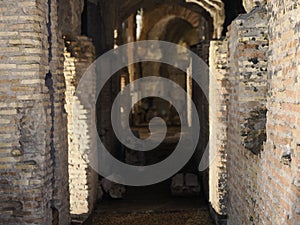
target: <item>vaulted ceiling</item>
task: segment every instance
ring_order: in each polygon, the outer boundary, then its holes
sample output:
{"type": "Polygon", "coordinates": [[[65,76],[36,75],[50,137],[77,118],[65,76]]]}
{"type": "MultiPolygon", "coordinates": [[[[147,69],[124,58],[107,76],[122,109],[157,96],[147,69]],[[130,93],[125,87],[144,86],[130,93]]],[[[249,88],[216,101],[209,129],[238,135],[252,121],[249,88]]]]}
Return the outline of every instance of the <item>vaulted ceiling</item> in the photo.
{"type": "Polygon", "coordinates": [[[155,8],[157,5],[165,3],[178,4],[186,8],[190,9],[199,13],[205,17],[209,16],[212,18],[214,27],[214,37],[220,37],[222,32],[225,19],[224,3],[220,0],[150,0],[152,1],[146,0],[127,0],[125,1],[120,1],[119,8],[119,14],[121,20],[125,20],[127,17],[141,8],[155,8]]]}

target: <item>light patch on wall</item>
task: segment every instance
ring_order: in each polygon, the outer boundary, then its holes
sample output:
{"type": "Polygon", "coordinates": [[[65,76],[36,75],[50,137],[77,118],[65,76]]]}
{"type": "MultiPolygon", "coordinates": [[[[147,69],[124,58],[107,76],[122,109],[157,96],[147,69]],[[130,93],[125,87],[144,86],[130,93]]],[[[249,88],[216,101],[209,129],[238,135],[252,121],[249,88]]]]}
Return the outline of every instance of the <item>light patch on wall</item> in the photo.
{"type": "Polygon", "coordinates": [[[116,28],[114,31],[114,49],[116,49],[118,47],[117,42],[118,35],[118,31],[116,28]]]}
{"type": "Polygon", "coordinates": [[[141,7],[141,9],[137,11],[136,20],[136,40],[140,40],[139,39],[141,35],[143,24],[142,20],[143,16],[143,10],[141,7]]]}

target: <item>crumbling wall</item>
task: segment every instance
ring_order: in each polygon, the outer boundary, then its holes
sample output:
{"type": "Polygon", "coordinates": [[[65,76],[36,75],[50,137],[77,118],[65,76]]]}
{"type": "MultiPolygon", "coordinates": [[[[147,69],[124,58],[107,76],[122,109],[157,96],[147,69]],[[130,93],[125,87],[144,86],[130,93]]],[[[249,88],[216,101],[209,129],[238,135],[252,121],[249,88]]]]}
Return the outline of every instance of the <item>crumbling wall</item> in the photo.
{"type": "MultiPolygon", "coordinates": [[[[91,40],[86,37],[80,36],[73,38],[66,38],[66,42],[64,70],[66,81],[67,90],[66,91],[66,108],[68,115],[68,127],[69,159],[69,173],[70,195],[70,208],[72,217],[74,221],[82,221],[86,219],[93,209],[96,199],[98,178],[97,173],[88,165],[89,161],[88,154],[93,148],[91,141],[95,139],[93,130],[92,129],[91,123],[96,123],[95,118],[92,119],[91,106],[85,104],[89,102],[82,102],[75,93],[77,87],[85,71],[93,62],[95,58],[95,50],[91,40]]],[[[89,77],[88,83],[90,84],[86,92],[90,92],[92,96],[96,94],[96,85],[95,81],[96,77],[89,77]]]]}
{"type": "Polygon", "coordinates": [[[228,156],[229,217],[229,224],[299,224],[299,122],[299,62],[299,34],[298,29],[299,19],[299,4],[294,1],[273,1],[268,3],[269,21],[264,8],[256,8],[246,15],[238,17],[231,26],[229,43],[230,53],[230,85],[228,156]],[[267,36],[270,40],[270,46],[268,46],[267,36]],[[268,27],[268,36],[266,31],[268,27]]]}
{"type": "Polygon", "coordinates": [[[66,178],[68,174],[66,165],[67,159],[66,124],[66,116],[63,105],[64,97],[64,80],[62,72],[62,44],[57,27],[57,5],[56,0],[42,1],[14,1],[4,2],[0,4],[1,23],[0,42],[2,55],[0,57],[0,90],[1,94],[0,145],[0,183],[1,189],[0,224],[69,224],[68,182],[66,178]]]}
{"type": "Polygon", "coordinates": [[[227,158],[227,127],[228,105],[228,75],[227,71],[228,67],[228,44],[227,40],[222,40],[218,41],[210,41],[210,56],[209,60],[210,68],[209,97],[209,115],[210,127],[209,146],[210,152],[209,157],[210,161],[209,176],[209,199],[212,209],[220,216],[227,216],[227,200],[228,196],[227,191],[227,168],[226,164],[227,158]]]}
{"type": "Polygon", "coordinates": [[[267,22],[267,11],[263,8],[257,8],[248,14],[242,15],[232,22],[229,33],[229,72],[228,76],[229,80],[228,129],[227,159],[228,181],[228,224],[264,224],[265,220],[262,218],[265,213],[264,203],[263,199],[265,190],[260,187],[265,183],[262,164],[263,160],[261,153],[265,141],[266,107],[267,81],[267,57],[268,45],[267,22]]]}
{"type": "Polygon", "coordinates": [[[300,53],[299,49],[300,25],[300,2],[290,0],[282,1],[276,0],[268,2],[269,22],[269,31],[270,41],[268,73],[269,79],[268,105],[267,122],[267,142],[262,157],[263,179],[262,186],[264,213],[262,220],[274,224],[300,224],[300,176],[299,172],[300,158],[300,93],[300,53]]]}

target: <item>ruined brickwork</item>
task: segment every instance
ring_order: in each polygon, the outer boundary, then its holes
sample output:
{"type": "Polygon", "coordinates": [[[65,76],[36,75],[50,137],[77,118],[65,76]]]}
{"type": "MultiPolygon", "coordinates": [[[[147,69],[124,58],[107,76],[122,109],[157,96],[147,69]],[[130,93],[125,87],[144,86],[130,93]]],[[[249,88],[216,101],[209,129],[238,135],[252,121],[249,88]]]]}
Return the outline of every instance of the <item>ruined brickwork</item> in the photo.
{"type": "MultiPolygon", "coordinates": [[[[82,153],[92,149],[90,145],[92,138],[91,123],[97,120],[100,136],[111,152],[118,151],[117,142],[113,136],[110,121],[110,106],[119,89],[119,80],[117,76],[108,82],[98,103],[99,118],[91,118],[91,106],[73,95],[84,71],[96,57],[114,47],[114,29],[118,27],[144,3],[139,0],[125,1],[89,0],[89,12],[87,16],[87,33],[95,42],[81,35],[81,15],[85,1],[51,0],[12,0],[0,2],[0,224],[7,225],[23,224],[60,225],[70,224],[70,220],[84,220],[91,212],[95,204],[98,175],[88,166],[89,158],[82,153]],[[66,34],[65,44],[62,38],[66,34]]],[[[265,4],[264,0],[255,1],[245,0],[244,5],[248,14],[241,15],[232,22],[226,39],[210,42],[210,54],[208,62],[208,45],[198,45],[203,49],[198,53],[211,67],[209,105],[199,87],[193,87],[193,97],[201,115],[201,140],[198,147],[201,154],[209,139],[211,165],[203,174],[203,192],[208,193],[207,179],[209,175],[209,201],[214,212],[227,218],[230,225],[252,224],[263,225],[300,225],[300,219],[300,65],[299,41],[300,31],[300,2],[295,0],[270,0],[265,4]]],[[[178,16],[194,26],[203,25],[201,33],[212,24],[212,32],[205,37],[219,37],[224,19],[223,3],[219,1],[197,1],[187,0],[203,7],[209,13],[199,16],[191,12],[192,7],[179,13],[177,6],[169,6],[175,10],[166,16],[178,16]],[[203,15],[207,20],[199,22],[203,15]]],[[[91,79],[88,91],[93,96],[95,80],[91,79]]],[[[155,6],[155,1],[149,1],[150,8],[155,6]]],[[[169,20],[162,13],[159,18],[169,20]]],[[[149,26],[144,38],[151,32],[149,26]]]]}
{"type": "Polygon", "coordinates": [[[261,165],[265,179],[263,187],[266,193],[263,197],[265,204],[266,202],[264,221],[270,220],[274,224],[300,224],[300,176],[299,171],[300,161],[300,101],[300,66],[299,68],[300,58],[299,44],[300,5],[299,1],[280,1],[276,0],[268,3],[270,44],[269,55],[269,81],[267,125],[267,140],[264,152],[262,156],[264,160],[261,165]]]}
{"type": "MultiPolygon", "coordinates": [[[[94,133],[91,129],[91,122],[95,122],[95,118],[91,118],[91,107],[81,100],[75,93],[81,78],[88,67],[95,60],[95,51],[92,42],[86,37],[81,36],[69,40],[66,38],[66,44],[67,48],[65,50],[64,74],[66,79],[66,108],[68,115],[68,127],[69,161],[69,174],[70,196],[70,209],[73,220],[80,221],[84,221],[92,211],[96,200],[96,194],[98,177],[96,173],[88,164],[89,160],[86,154],[92,149],[91,142],[94,138],[94,133]]],[[[89,83],[90,81],[89,89],[85,90],[87,92],[91,92],[91,95],[95,93],[95,77],[90,77],[89,83]]]]}
{"type": "Polygon", "coordinates": [[[67,224],[69,220],[68,182],[63,178],[67,176],[67,167],[66,116],[63,106],[64,90],[64,80],[62,72],[61,43],[57,28],[56,1],[34,1],[29,0],[25,1],[6,1],[0,3],[1,21],[0,43],[1,47],[0,68],[1,116],[0,146],[1,202],[0,206],[1,224],[52,224],[52,211],[56,213],[56,224],[67,224]]]}
{"type": "Polygon", "coordinates": [[[229,87],[230,98],[228,110],[228,147],[227,151],[228,157],[228,190],[229,194],[228,215],[228,224],[299,224],[299,127],[296,123],[299,119],[299,87],[298,83],[299,75],[298,67],[299,61],[297,53],[299,44],[297,30],[297,24],[299,16],[298,4],[292,1],[285,1],[286,5],[279,1],[271,1],[268,6],[268,12],[263,8],[257,8],[246,15],[240,16],[232,23],[229,34],[229,87]]]}
{"type": "Polygon", "coordinates": [[[261,185],[266,182],[263,179],[261,163],[262,159],[259,154],[262,149],[265,138],[265,122],[267,81],[267,55],[268,45],[267,22],[267,11],[263,8],[258,8],[248,14],[239,16],[231,25],[229,33],[229,85],[228,128],[228,145],[227,149],[228,159],[228,182],[229,200],[228,204],[229,208],[229,224],[262,224],[261,216],[265,213],[261,200],[262,191],[260,189],[261,185]]]}
{"type": "Polygon", "coordinates": [[[210,41],[210,57],[209,61],[210,65],[209,100],[210,98],[209,111],[210,131],[209,140],[210,156],[209,183],[210,190],[209,193],[209,200],[212,207],[218,215],[227,215],[227,167],[226,163],[227,157],[227,124],[228,90],[228,75],[227,71],[228,67],[228,44],[226,40],[210,41]]]}
{"type": "Polygon", "coordinates": [[[48,2],[48,18],[47,22],[48,36],[48,40],[49,44],[48,49],[48,60],[50,64],[49,72],[46,75],[45,81],[48,91],[50,103],[50,115],[49,122],[51,123],[50,136],[51,140],[50,144],[51,152],[51,157],[53,160],[53,176],[52,181],[53,185],[53,198],[52,202],[53,214],[57,211],[59,215],[53,215],[53,217],[57,216],[58,219],[57,224],[63,225],[70,221],[69,213],[70,215],[69,196],[69,185],[65,177],[68,177],[68,153],[67,130],[67,115],[65,109],[65,91],[66,91],[63,67],[63,62],[64,60],[63,55],[64,43],[62,38],[62,34],[58,27],[58,15],[57,13],[58,1],[53,0],[48,2]]]}

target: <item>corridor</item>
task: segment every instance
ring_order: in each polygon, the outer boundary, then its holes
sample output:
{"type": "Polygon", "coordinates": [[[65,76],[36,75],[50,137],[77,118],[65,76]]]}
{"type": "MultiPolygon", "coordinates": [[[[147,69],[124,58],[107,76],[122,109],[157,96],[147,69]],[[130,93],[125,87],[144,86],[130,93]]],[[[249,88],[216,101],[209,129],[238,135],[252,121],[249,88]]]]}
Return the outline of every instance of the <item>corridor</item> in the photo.
{"type": "Polygon", "coordinates": [[[0,225],[213,225],[300,225],[300,2],[292,0],[68,0],[0,0],[0,225]]]}

